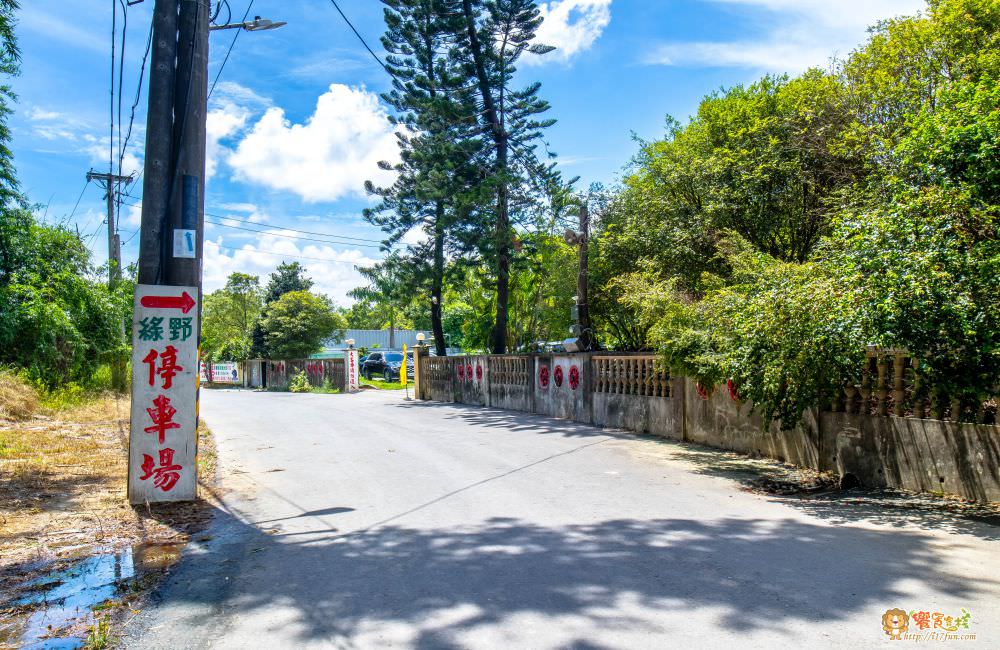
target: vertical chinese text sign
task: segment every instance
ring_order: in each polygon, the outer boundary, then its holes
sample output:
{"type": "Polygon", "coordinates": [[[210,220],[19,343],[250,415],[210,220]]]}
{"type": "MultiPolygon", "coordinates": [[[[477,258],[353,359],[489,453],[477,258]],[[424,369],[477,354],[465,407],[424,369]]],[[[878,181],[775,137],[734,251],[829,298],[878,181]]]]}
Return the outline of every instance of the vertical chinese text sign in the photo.
{"type": "Polygon", "coordinates": [[[196,498],[197,400],[199,367],[198,350],[198,301],[200,297],[197,288],[154,285],[137,285],[135,295],[133,326],[132,393],[128,493],[131,504],[192,500],[196,498]]]}

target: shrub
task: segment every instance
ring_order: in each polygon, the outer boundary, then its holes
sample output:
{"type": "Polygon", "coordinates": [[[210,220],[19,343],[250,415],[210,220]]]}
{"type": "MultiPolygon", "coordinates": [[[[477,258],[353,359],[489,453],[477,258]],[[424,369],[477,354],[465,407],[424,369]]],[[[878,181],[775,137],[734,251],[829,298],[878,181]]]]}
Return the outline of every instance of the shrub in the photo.
{"type": "Polygon", "coordinates": [[[309,382],[308,378],[304,372],[300,371],[291,378],[289,385],[289,390],[294,393],[304,393],[309,392],[313,389],[309,382]]]}

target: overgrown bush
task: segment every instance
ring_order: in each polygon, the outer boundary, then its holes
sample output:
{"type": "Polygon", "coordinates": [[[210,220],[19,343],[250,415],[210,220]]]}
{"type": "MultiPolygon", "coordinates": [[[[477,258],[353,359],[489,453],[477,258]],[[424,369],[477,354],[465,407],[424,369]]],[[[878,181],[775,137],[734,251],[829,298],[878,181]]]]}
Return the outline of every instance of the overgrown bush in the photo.
{"type": "Polygon", "coordinates": [[[312,387],[305,373],[300,371],[293,375],[289,383],[289,390],[294,393],[304,393],[312,391],[312,387]]]}

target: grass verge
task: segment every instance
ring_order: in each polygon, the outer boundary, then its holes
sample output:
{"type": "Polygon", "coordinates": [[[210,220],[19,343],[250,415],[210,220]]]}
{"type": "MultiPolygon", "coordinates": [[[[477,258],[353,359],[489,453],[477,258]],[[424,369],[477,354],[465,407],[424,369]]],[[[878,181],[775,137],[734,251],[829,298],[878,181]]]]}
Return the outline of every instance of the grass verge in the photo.
{"type": "MultiPolygon", "coordinates": [[[[31,418],[12,419],[9,408],[0,422],[0,603],[16,603],[34,588],[34,581],[109,553],[132,552],[148,557],[153,549],[178,549],[207,525],[212,507],[205,501],[132,508],[126,497],[129,400],[124,396],[107,394],[77,399],[58,399],[59,408],[46,407],[44,397],[38,400],[31,418]]],[[[120,621],[158,580],[167,567],[155,567],[144,579],[127,584],[128,597],[101,603],[99,614],[81,610],[80,616],[63,627],[45,633],[50,637],[89,638],[89,647],[104,647],[109,636],[108,621],[120,621]]],[[[31,618],[43,604],[0,608],[0,647],[20,645],[18,637],[30,629],[31,618]]],[[[199,484],[213,484],[217,458],[210,430],[202,423],[199,427],[199,484]]]]}

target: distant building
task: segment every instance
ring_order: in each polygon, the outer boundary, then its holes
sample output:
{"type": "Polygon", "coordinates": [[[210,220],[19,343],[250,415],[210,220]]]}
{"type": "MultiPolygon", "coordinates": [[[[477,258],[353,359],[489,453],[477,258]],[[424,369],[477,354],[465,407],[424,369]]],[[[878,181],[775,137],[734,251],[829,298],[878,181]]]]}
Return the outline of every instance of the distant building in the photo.
{"type": "MultiPolygon", "coordinates": [[[[393,331],[387,330],[362,330],[352,329],[346,331],[341,340],[330,339],[324,343],[324,351],[311,357],[316,359],[343,358],[343,352],[349,346],[344,342],[352,338],[355,342],[354,347],[360,349],[390,351],[401,351],[404,344],[411,350],[417,343],[416,335],[420,330],[403,330],[397,329],[393,331]]],[[[432,345],[430,332],[424,331],[427,338],[425,344],[432,345]]],[[[459,350],[449,348],[448,353],[453,354],[459,353],[459,350]]]]}

